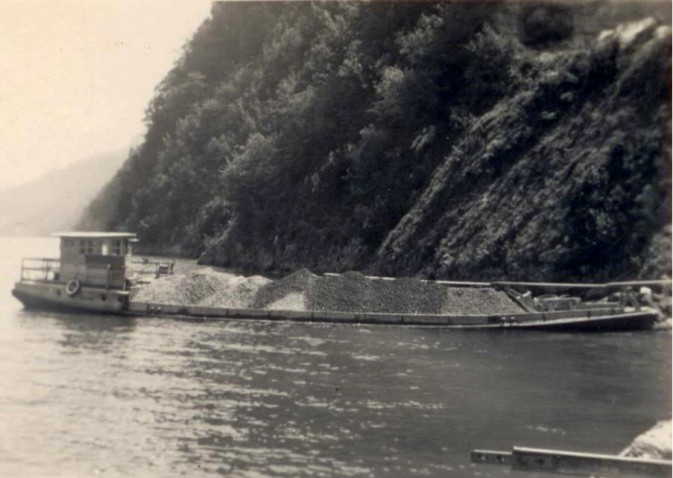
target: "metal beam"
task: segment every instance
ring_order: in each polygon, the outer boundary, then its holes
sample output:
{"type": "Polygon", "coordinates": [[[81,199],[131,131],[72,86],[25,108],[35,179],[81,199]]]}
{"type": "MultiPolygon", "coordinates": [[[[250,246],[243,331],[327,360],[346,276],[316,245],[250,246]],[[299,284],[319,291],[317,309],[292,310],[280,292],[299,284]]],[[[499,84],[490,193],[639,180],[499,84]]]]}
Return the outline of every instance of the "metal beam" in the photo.
{"type": "Polygon", "coordinates": [[[541,288],[576,289],[608,289],[621,288],[629,286],[633,287],[642,286],[654,286],[671,287],[673,281],[669,280],[636,280],[632,281],[626,281],[602,283],[565,283],[543,282],[528,282],[506,281],[498,281],[490,283],[491,286],[514,287],[541,288]]]}
{"type": "Polygon", "coordinates": [[[586,476],[621,477],[671,477],[672,467],[672,462],[667,460],[661,460],[625,457],[620,456],[542,449],[514,447],[512,452],[507,452],[488,450],[474,450],[471,455],[471,463],[511,466],[513,470],[552,473],[564,475],[586,476]]]}

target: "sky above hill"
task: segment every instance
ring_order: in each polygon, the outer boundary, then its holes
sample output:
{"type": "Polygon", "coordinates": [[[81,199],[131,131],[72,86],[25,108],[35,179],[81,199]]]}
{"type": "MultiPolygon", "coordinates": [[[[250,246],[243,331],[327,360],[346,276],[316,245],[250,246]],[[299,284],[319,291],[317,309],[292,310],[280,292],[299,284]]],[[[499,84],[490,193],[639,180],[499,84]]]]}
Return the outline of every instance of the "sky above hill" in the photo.
{"type": "Polygon", "coordinates": [[[129,145],[144,134],[144,113],[156,86],[181,55],[182,47],[209,13],[210,1],[201,0],[0,0],[0,134],[0,189],[19,184],[78,160],[129,145]]]}

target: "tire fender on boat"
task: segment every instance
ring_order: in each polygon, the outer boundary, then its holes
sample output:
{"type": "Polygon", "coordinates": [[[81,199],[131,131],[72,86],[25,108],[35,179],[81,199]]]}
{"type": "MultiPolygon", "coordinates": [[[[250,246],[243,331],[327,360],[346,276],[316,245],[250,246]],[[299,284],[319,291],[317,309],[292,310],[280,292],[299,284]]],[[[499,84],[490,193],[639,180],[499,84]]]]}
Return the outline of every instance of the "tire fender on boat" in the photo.
{"type": "Polygon", "coordinates": [[[66,284],[65,291],[68,296],[74,296],[80,291],[81,287],[80,281],[76,279],[72,279],[66,284]]]}

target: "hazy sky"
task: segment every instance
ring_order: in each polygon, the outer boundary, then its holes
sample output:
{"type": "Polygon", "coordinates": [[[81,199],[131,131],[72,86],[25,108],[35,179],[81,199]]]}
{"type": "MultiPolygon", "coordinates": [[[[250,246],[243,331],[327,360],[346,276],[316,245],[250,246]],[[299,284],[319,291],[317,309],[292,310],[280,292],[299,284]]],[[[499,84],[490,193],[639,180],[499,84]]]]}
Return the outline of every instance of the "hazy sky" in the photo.
{"type": "Polygon", "coordinates": [[[209,13],[210,1],[203,0],[0,0],[0,189],[17,184],[74,161],[129,145],[131,141],[144,133],[143,116],[154,89],[181,54],[182,47],[209,13]]]}

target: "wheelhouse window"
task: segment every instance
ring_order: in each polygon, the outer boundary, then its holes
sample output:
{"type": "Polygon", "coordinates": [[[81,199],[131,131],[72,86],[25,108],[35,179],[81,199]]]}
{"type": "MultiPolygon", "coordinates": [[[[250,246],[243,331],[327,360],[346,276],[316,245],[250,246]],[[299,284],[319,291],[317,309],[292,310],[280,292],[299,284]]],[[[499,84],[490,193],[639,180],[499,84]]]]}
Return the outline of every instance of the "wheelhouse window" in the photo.
{"type": "Polygon", "coordinates": [[[78,258],[78,256],[95,255],[100,255],[125,256],[131,253],[131,249],[128,238],[123,233],[117,236],[110,234],[102,234],[99,236],[93,233],[83,233],[82,236],[76,237],[69,236],[65,237],[61,236],[60,250],[63,258],[67,258],[73,260],[79,260],[84,258],[82,257],[78,258]]]}

